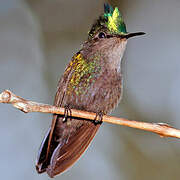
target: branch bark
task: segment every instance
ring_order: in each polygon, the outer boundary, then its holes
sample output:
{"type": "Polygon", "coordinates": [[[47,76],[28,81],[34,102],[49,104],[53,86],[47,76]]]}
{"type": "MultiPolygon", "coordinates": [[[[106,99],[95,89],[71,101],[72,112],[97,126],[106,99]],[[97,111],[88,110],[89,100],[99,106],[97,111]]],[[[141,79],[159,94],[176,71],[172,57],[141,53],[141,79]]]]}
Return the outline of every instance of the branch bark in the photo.
{"type": "MultiPolygon", "coordinates": [[[[64,113],[64,108],[52,106],[53,105],[43,104],[39,103],[23,99],[23,98],[18,96],[14,94],[10,91],[8,90],[4,90],[0,95],[0,103],[6,103],[11,104],[16,108],[24,112],[24,113],[35,112],[48,113],[59,114],[63,115],[64,113]]],[[[103,121],[106,122],[121,125],[139,129],[152,132],[157,134],[161,136],[162,137],[171,137],[180,138],[180,130],[172,127],[167,124],[163,123],[149,123],[136,121],[132,120],[128,120],[124,118],[119,118],[111,116],[104,115],[103,117],[103,121]]],[[[91,112],[81,111],[82,110],[71,109],[71,113],[73,117],[83,118],[84,119],[95,120],[96,114],[91,112]]]]}

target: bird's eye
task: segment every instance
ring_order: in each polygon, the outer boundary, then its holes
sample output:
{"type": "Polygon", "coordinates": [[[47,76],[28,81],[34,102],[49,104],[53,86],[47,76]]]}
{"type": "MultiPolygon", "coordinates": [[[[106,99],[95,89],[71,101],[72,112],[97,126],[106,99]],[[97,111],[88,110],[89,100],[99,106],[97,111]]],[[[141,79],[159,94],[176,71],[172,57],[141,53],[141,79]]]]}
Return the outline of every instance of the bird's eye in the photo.
{"type": "Polygon", "coordinates": [[[103,32],[100,32],[98,35],[99,38],[105,38],[106,36],[107,35],[103,32]]]}

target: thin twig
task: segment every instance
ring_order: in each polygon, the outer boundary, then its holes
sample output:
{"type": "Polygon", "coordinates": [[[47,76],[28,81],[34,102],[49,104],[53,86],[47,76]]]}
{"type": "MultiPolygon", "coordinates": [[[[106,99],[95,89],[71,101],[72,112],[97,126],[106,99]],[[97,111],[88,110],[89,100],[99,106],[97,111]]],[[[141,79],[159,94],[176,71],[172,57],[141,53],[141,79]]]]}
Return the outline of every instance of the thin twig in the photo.
{"type": "MultiPolygon", "coordinates": [[[[59,114],[63,115],[64,113],[64,108],[57,107],[50,105],[38,103],[27,100],[24,99],[18,96],[17,96],[10,91],[8,90],[4,90],[0,95],[0,103],[7,103],[11,104],[16,108],[26,113],[33,112],[51,113],[55,114],[59,114]]],[[[103,117],[103,121],[106,122],[121,125],[130,127],[144,130],[153,132],[161,136],[162,137],[171,137],[180,138],[180,130],[172,127],[167,124],[163,123],[151,123],[141,122],[130,120],[128,120],[124,118],[119,118],[111,116],[104,115],[103,117]]],[[[91,112],[82,111],[74,109],[71,109],[72,116],[85,119],[94,120],[96,116],[96,114],[91,112]]]]}

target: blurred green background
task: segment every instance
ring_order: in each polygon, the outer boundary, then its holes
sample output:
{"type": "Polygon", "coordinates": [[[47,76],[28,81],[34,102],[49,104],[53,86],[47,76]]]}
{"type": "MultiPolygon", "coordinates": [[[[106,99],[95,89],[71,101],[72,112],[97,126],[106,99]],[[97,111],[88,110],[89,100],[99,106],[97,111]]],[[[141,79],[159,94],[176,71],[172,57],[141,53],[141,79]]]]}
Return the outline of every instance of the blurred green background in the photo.
{"type": "MultiPolygon", "coordinates": [[[[74,53],[78,51],[82,43],[87,37],[87,33],[93,22],[103,11],[103,0],[14,0],[0,0],[0,90],[9,89],[18,95],[39,102],[52,104],[54,97],[58,80],[64,69],[74,53]]],[[[129,32],[146,31],[146,36],[131,39],[128,43],[126,52],[123,59],[124,93],[122,101],[118,108],[114,111],[113,115],[146,122],[166,122],[180,129],[180,59],[179,55],[180,49],[180,10],[180,0],[174,0],[133,0],[120,0],[111,2],[119,7],[124,17],[129,32]]],[[[54,179],[69,180],[97,180],[101,179],[109,180],[180,180],[180,141],[176,139],[163,139],[152,133],[104,123],[87,151],[73,167],[54,179]]],[[[1,179],[16,180],[45,180],[50,178],[45,174],[37,175],[35,168],[35,162],[39,146],[51,122],[51,115],[37,113],[25,114],[7,105],[0,104],[0,165],[1,179]]]]}

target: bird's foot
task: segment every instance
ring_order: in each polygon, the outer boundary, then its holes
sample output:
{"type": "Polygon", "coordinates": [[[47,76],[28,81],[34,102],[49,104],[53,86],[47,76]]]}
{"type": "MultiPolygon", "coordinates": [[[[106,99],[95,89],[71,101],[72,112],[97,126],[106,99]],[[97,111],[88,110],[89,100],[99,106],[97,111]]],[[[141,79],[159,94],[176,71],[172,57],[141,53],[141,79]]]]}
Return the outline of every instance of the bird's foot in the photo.
{"type": "Polygon", "coordinates": [[[71,109],[69,105],[65,105],[64,108],[64,115],[63,122],[66,122],[68,118],[71,120],[72,114],[71,109]]]}
{"type": "Polygon", "coordinates": [[[104,115],[103,111],[100,111],[96,113],[96,118],[95,116],[94,123],[95,125],[100,124],[102,124],[103,120],[103,115],[104,115]]]}

